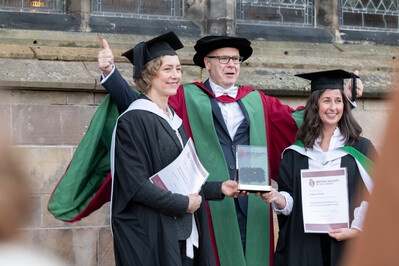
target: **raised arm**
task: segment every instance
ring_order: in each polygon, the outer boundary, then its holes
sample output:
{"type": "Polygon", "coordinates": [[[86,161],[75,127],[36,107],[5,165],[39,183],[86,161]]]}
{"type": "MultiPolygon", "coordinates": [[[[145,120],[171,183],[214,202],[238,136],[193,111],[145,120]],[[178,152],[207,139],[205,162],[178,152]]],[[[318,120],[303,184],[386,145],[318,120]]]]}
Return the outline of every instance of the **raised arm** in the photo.
{"type": "MultiPolygon", "coordinates": [[[[353,85],[352,79],[345,83],[344,87],[344,91],[347,97],[350,101],[352,105],[352,106],[356,107],[356,105],[353,100],[354,100],[361,97],[363,93],[363,85],[362,81],[358,78],[356,78],[356,95],[353,99],[352,95],[352,91],[353,85]]],[[[355,75],[359,76],[359,72],[360,71],[356,70],[354,72],[355,75]]]]}
{"type": "Polygon", "coordinates": [[[114,57],[112,52],[106,40],[104,38],[102,41],[102,48],[98,54],[98,61],[99,67],[102,72],[101,78],[100,82],[103,86],[110,94],[112,99],[118,107],[118,109],[121,113],[127,109],[132,102],[138,98],[139,93],[131,88],[127,81],[122,77],[120,73],[116,68],[114,64],[114,57]]]}

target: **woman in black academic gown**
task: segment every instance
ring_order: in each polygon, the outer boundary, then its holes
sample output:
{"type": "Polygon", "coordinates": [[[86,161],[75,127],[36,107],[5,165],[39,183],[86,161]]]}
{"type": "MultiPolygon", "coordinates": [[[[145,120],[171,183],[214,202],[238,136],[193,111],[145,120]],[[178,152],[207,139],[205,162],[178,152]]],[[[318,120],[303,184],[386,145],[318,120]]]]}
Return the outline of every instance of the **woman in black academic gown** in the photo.
{"type": "MultiPolygon", "coordinates": [[[[113,183],[111,206],[111,224],[114,241],[115,265],[215,265],[203,193],[186,195],[168,192],[152,183],[148,178],[164,168],[177,158],[187,141],[187,135],[181,120],[168,105],[168,97],[176,93],[182,78],[182,71],[180,61],[175,51],[184,47],[174,32],[170,32],[146,42],[142,42],[124,54],[134,65],[134,81],[142,93],[139,97],[118,119],[113,137],[111,156],[113,183]]],[[[204,187],[207,199],[223,199],[222,188],[225,195],[233,195],[236,190],[236,183],[231,181],[227,183],[208,183],[204,187]]]]}
{"type": "MultiPolygon", "coordinates": [[[[364,170],[368,166],[360,163],[366,161],[370,162],[367,157],[375,154],[375,149],[370,140],[360,136],[362,131],[361,127],[352,116],[349,103],[343,91],[343,79],[352,77],[353,74],[341,70],[326,71],[302,74],[296,76],[311,80],[311,94],[306,104],[303,123],[297,134],[297,142],[286,149],[283,154],[283,158],[278,175],[278,192],[274,189],[269,193],[265,193],[261,195],[264,201],[272,203],[274,211],[278,214],[279,234],[274,260],[274,265],[294,266],[307,265],[322,266],[337,265],[346,240],[353,238],[360,234],[367,207],[366,199],[371,191],[373,183],[369,174],[364,170]],[[318,170],[333,170],[346,168],[347,175],[349,225],[346,227],[325,224],[325,228],[313,232],[305,231],[302,199],[301,169],[318,170]]],[[[314,186],[313,179],[309,178],[309,186],[314,186]]]]}

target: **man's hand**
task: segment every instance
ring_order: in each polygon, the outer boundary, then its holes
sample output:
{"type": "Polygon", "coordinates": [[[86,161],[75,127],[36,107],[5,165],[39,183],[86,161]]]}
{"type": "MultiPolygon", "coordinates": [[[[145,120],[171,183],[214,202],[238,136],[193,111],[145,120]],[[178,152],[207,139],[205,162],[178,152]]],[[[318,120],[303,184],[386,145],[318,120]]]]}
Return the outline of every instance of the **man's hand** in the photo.
{"type": "Polygon", "coordinates": [[[222,183],[222,189],[221,187],[222,192],[225,196],[238,198],[236,197],[241,196],[249,196],[249,192],[243,191],[239,191],[238,188],[238,183],[235,181],[231,180],[227,180],[222,183]]]}
{"type": "MultiPolygon", "coordinates": [[[[352,99],[352,79],[350,79],[344,86],[344,91],[348,99],[352,99]]],[[[363,90],[363,86],[362,82],[358,77],[356,80],[356,89],[357,87],[356,94],[356,98],[360,98],[362,96],[363,90]]],[[[360,71],[356,70],[353,72],[358,76],[360,71]]]]}
{"type": "Polygon", "coordinates": [[[107,42],[106,39],[102,39],[102,49],[99,51],[98,56],[98,61],[100,70],[103,72],[104,77],[107,77],[112,71],[113,70],[114,58],[113,54],[109,47],[107,42]]]}

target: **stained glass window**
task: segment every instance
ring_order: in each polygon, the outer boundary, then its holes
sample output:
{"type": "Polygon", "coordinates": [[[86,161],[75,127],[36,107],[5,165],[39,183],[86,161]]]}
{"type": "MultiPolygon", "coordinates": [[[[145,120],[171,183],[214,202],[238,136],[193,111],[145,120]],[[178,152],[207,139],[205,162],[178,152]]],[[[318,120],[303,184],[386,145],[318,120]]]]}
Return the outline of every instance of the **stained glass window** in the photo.
{"type": "Polygon", "coordinates": [[[48,13],[58,13],[63,12],[64,8],[64,0],[9,0],[0,0],[0,10],[5,11],[16,11],[27,12],[48,13]]]}

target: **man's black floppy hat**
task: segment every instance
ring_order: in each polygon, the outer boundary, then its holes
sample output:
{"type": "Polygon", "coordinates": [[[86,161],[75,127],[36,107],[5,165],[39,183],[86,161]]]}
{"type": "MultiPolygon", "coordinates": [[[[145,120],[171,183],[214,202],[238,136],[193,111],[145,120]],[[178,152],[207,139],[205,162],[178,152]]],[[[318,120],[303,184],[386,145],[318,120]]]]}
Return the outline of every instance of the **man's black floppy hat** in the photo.
{"type": "Polygon", "coordinates": [[[253,51],[251,46],[251,42],[245,38],[236,37],[230,36],[218,36],[213,35],[207,36],[202,38],[197,41],[194,47],[196,53],[193,58],[194,63],[198,66],[205,68],[204,61],[204,57],[214,50],[221,48],[230,47],[237,48],[244,61],[251,56],[253,51]]]}

